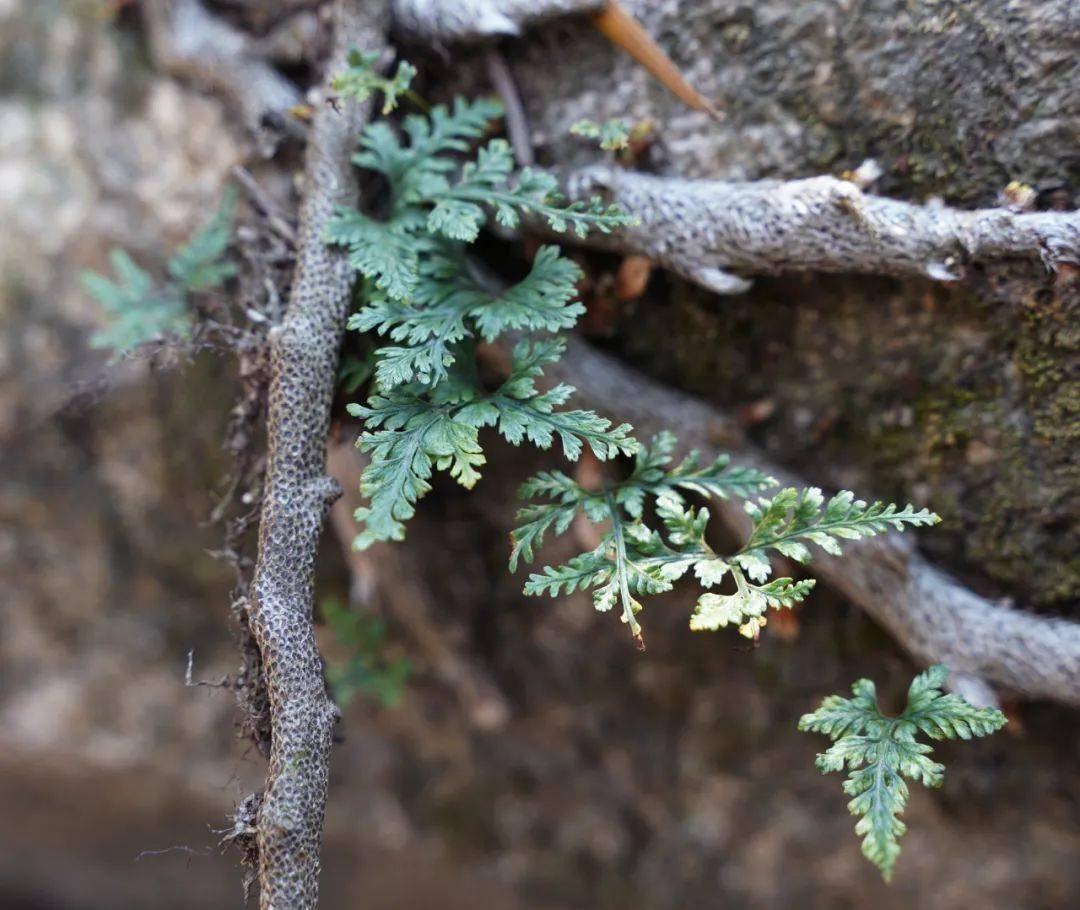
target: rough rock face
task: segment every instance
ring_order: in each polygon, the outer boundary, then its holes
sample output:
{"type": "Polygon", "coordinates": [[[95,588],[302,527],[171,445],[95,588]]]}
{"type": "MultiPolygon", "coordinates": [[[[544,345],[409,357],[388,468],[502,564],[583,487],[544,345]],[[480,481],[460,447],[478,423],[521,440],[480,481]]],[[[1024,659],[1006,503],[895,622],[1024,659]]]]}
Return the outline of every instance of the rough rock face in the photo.
{"type": "Polygon", "coordinates": [[[879,190],[909,199],[938,193],[957,205],[993,204],[1000,189],[1012,179],[1047,189],[1080,178],[1080,100],[1073,88],[1080,76],[1075,46],[1080,37],[1080,10],[1069,0],[911,3],[771,0],[757,4],[731,0],[629,0],[625,2],[695,85],[727,114],[719,126],[703,114],[690,111],[582,21],[564,20],[509,46],[508,53],[521,86],[536,140],[559,163],[582,162],[588,147],[567,132],[576,119],[618,117],[653,120],[657,139],[650,162],[659,171],[719,179],[796,178],[853,169],[866,157],[875,157],[886,172],[879,190]]]}

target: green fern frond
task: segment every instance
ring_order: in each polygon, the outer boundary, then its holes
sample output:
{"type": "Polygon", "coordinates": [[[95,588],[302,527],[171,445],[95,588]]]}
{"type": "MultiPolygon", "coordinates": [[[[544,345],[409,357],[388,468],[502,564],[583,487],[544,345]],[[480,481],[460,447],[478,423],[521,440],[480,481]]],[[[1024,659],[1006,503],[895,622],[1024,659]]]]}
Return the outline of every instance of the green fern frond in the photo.
{"type": "Polygon", "coordinates": [[[354,98],[359,101],[367,100],[374,92],[381,92],[385,98],[381,113],[387,115],[397,107],[399,97],[410,93],[411,83],[417,72],[416,68],[406,61],[400,61],[393,77],[384,77],[375,70],[380,56],[379,52],[367,52],[354,48],[348,52],[346,68],[332,77],[331,84],[333,91],[342,96],[354,98]]]}
{"type": "Polygon", "coordinates": [[[230,186],[225,189],[219,208],[209,222],[178,248],[168,263],[168,272],[173,279],[189,291],[204,292],[220,287],[236,274],[236,266],[225,257],[230,243],[238,195],[236,187],[230,186]]]}
{"type": "Polygon", "coordinates": [[[756,581],[764,581],[772,571],[765,552],[771,548],[801,563],[809,563],[811,555],[806,543],[816,544],[831,555],[839,556],[842,552],[838,540],[875,536],[891,529],[902,531],[905,525],[920,526],[936,524],[941,519],[927,509],[915,510],[911,504],[902,509],[894,505],[877,502],[870,504],[856,499],[850,491],[840,491],[823,506],[824,499],[820,489],[811,488],[801,491],[789,487],[771,498],[747,503],[746,508],[754,523],[750,539],[732,558],[756,581]]]}
{"type": "Polygon", "coordinates": [[[482,338],[489,343],[509,331],[548,332],[554,333],[571,329],[585,312],[585,308],[577,299],[577,284],[583,276],[580,267],[571,260],[561,255],[558,246],[543,246],[537,252],[529,272],[520,282],[499,293],[480,291],[470,313],[482,338]]]}
{"type": "Polygon", "coordinates": [[[570,133],[583,137],[596,140],[602,150],[613,151],[628,148],[631,132],[630,126],[622,118],[613,118],[600,123],[587,119],[579,120],[570,127],[570,133]]]}
{"type": "MultiPolygon", "coordinates": [[[[378,540],[400,540],[404,534],[404,522],[413,516],[415,503],[430,490],[429,479],[434,470],[448,470],[463,486],[472,487],[479,478],[478,469],[484,462],[477,431],[486,426],[494,426],[511,442],[518,445],[524,438],[545,449],[558,437],[567,456],[575,460],[586,443],[601,460],[635,451],[637,445],[627,424],[612,428],[610,421],[589,411],[557,409],[573,390],[563,385],[549,392],[539,392],[533,383],[543,364],[562,352],[560,340],[524,341],[517,346],[511,376],[494,393],[484,390],[473,375],[449,372],[440,384],[406,383],[371,397],[367,406],[352,404],[347,407],[352,415],[365,420],[369,431],[361,435],[357,445],[371,456],[371,463],[364,474],[361,489],[371,504],[358,510],[355,517],[366,525],[356,544],[363,549],[378,540]]],[[[377,364],[376,373],[386,365],[385,359],[377,364]]]]}
{"type": "Polygon", "coordinates": [[[495,426],[503,437],[514,446],[526,439],[540,449],[548,449],[557,436],[567,459],[576,461],[586,443],[598,459],[605,460],[636,451],[638,445],[631,435],[632,427],[628,424],[613,426],[611,421],[587,410],[560,410],[575,390],[569,385],[560,384],[545,392],[539,392],[534,382],[542,374],[543,366],[560,358],[566,345],[561,339],[545,339],[533,341],[525,339],[514,348],[510,376],[495,392],[468,406],[460,417],[479,426],[495,426]]]}
{"type": "Polygon", "coordinates": [[[158,283],[122,249],[111,250],[110,259],[115,281],[88,270],[81,276],[84,289],[102,307],[108,324],[90,338],[90,346],[113,349],[115,358],[147,342],[186,338],[192,328],[187,294],[206,292],[219,287],[236,274],[235,265],[226,258],[231,236],[236,203],[236,190],[230,187],[226,189],[218,210],[205,226],[191,235],[174,253],[167,263],[168,279],[158,283]]]}
{"type": "Polygon", "coordinates": [[[106,315],[107,325],[92,335],[90,341],[91,347],[112,349],[116,357],[147,342],[174,337],[185,337],[191,329],[185,299],[181,289],[170,284],[159,287],[148,273],[135,264],[126,251],[115,249],[110,252],[110,263],[116,277],[114,281],[94,272],[83,272],[82,283],[87,293],[97,301],[106,315]]]}
{"type": "Polygon", "coordinates": [[[430,477],[435,469],[446,470],[463,486],[470,489],[480,479],[478,469],[485,461],[478,440],[476,427],[454,419],[449,410],[406,392],[396,392],[386,396],[373,396],[368,407],[355,404],[348,405],[351,415],[364,419],[369,427],[380,428],[361,434],[356,445],[372,459],[362,475],[361,490],[370,505],[357,509],[355,517],[366,527],[353,544],[358,549],[363,549],[380,540],[400,540],[404,538],[404,522],[413,516],[416,502],[430,490],[430,477]]]}
{"type": "Polygon", "coordinates": [[[606,234],[619,227],[636,223],[636,218],[625,213],[616,204],[606,205],[596,196],[586,201],[565,202],[559,194],[556,178],[551,174],[526,168],[521,171],[516,182],[503,184],[512,169],[513,160],[509,145],[505,140],[493,140],[484,150],[475,167],[463,174],[460,182],[452,187],[444,179],[434,180],[425,188],[440,214],[438,222],[443,233],[472,241],[485,219],[485,210],[490,209],[499,225],[511,229],[518,228],[523,212],[542,218],[555,233],[572,232],[583,239],[592,229],[606,234]]]}
{"type": "Polygon", "coordinates": [[[863,837],[862,853],[880,869],[885,880],[889,882],[900,848],[898,840],[907,829],[899,817],[906,807],[909,792],[905,777],[931,787],[942,786],[944,766],[927,758],[932,748],[915,738],[920,731],[936,740],[989,735],[1005,726],[1005,716],[995,709],[974,707],[958,695],[942,693],[941,687],[948,677],[948,669],[938,664],[915,677],[909,689],[906,709],[897,718],[883,715],[878,705],[874,683],[862,678],[851,687],[855,698],[826,697],[817,711],[804,715],[799,722],[799,730],[826,734],[834,744],[817,758],[817,766],[823,773],[849,769],[843,790],[852,798],[847,808],[859,818],[855,831],[863,837]]]}
{"type": "MultiPolygon", "coordinates": [[[[452,108],[436,107],[426,115],[405,117],[400,135],[384,122],[365,128],[354,163],[385,175],[391,189],[389,217],[382,222],[350,209],[339,210],[326,230],[325,241],[346,248],[351,265],[367,279],[363,307],[348,321],[351,329],[378,333],[391,341],[375,351],[375,391],[366,406],[353,405],[350,412],[368,422],[358,444],[372,457],[361,487],[370,502],[356,513],[364,526],[356,545],[401,537],[418,500],[429,490],[432,471],[446,468],[464,485],[475,483],[483,459],[477,432],[491,426],[510,442],[548,448],[558,441],[568,459],[577,459],[586,445],[601,460],[637,451],[629,424],[616,425],[591,411],[565,407],[574,389],[564,384],[542,391],[536,383],[545,365],[561,356],[565,346],[556,339],[524,338],[514,349],[509,376],[492,392],[482,384],[474,361],[477,341],[491,342],[507,332],[556,333],[570,329],[585,311],[575,291],[582,271],[553,245],[539,249],[525,278],[508,288],[497,288],[468,261],[465,245],[476,239],[490,212],[503,225],[517,225],[521,211],[539,212],[564,228],[608,230],[628,219],[619,209],[593,204],[565,204],[556,199],[551,176],[525,170],[515,178],[512,152],[504,140],[494,139],[478,150],[474,160],[461,161],[501,109],[491,101],[468,103],[457,99],[452,108]]],[[[371,67],[372,57],[356,60],[358,67],[371,67]]],[[[364,75],[361,88],[368,91],[374,83],[364,75]]]]}
{"type": "Polygon", "coordinates": [[[415,239],[408,231],[396,224],[378,222],[352,209],[340,208],[337,213],[327,224],[324,239],[329,244],[346,247],[351,266],[372,281],[375,287],[386,292],[387,297],[397,300],[407,300],[418,280],[419,253],[415,239]]]}
{"type": "Polygon", "coordinates": [[[442,105],[435,106],[427,115],[411,115],[405,118],[402,128],[409,142],[405,145],[391,127],[383,121],[371,124],[361,133],[360,150],[352,159],[357,166],[382,173],[388,179],[394,199],[394,217],[401,217],[409,208],[427,199],[432,191],[446,186],[446,174],[456,171],[460,166],[458,156],[469,151],[470,145],[484,135],[491,121],[501,115],[503,109],[497,102],[485,99],[469,102],[457,97],[450,109],[442,105]]]}
{"type": "MultiPolygon", "coordinates": [[[[840,551],[835,539],[868,536],[908,524],[930,524],[938,519],[932,513],[878,503],[868,506],[847,493],[836,494],[825,506],[819,489],[787,490],[746,506],[755,523],[748,543],[731,555],[716,554],[706,540],[709,511],[686,506],[684,498],[689,492],[706,497],[749,497],[776,483],[773,479],[752,468],[731,466],[726,455],[703,464],[695,451],[672,467],[675,438],[663,432],[638,451],[630,476],[599,491],[587,490],[559,471],[540,474],[522,487],[521,496],[539,500],[518,512],[519,527],[512,533],[510,567],[513,572],[521,559],[531,561],[548,531],[564,534],[579,511],[593,522],[610,524],[613,530],[606,553],[612,572],[584,585],[599,590],[597,606],[608,609],[614,596],[622,603],[624,619],[634,628],[631,618],[642,606],[629,595],[660,593],[690,570],[704,589],[721,584],[730,573],[735,588],[731,593],[703,592],[689,621],[693,630],[715,630],[734,624],[745,637],[756,637],[767,622],[767,610],[789,608],[806,599],[814,586],[813,580],[767,579],[773,570],[765,552],[771,548],[806,563],[811,553],[801,541],[816,543],[832,554],[840,551]],[[643,522],[646,505],[651,499],[665,533],[652,532],[643,522]]],[[[532,576],[526,587],[527,594],[545,590],[542,576],[532,576]]]]}
{"type": "MultiPolygon", "coordinates": [[[[566,579],[568,571],[578,587],[594,589],[596,608],[606,611],[619,602],[623,619],[637,636],[641,631],[635,617],[643,607],[637,597],[662,593],[671,589],[674,582],[692,570],[699,583],[707,588],[720,583],[733,567],[716,553],[706,541],[709,511],[687,506],[682,496],[689,492],[720,497],[758,492],[775,482],[753,469],[731,468],[725,456],[703,465],[696,451],[670,469],[675,442],[672,435],[664,432],[654,437],[650,446],[638,448],[633,471],[626,479],[599,490],[588,490],[561,472],[543,472],[525,483],[520,492],[523,497],[544,500],[524,507],[518,514],[519,525],[511,536],[510,569],[515,572],[520,560],[532,561],[547,532],[564,533],[579,512],[592,522],[610,524],[611,530],[591,559],[592,576],[575,574],[581,567],[572,561],[567,567],[549,568],[529,577],[524,592],[534,594],[552,590],[552,580],[566,579]],[[647,497],[652,497],[666,534],[651,530],[642,520],[647,497]]],[[[771,605],[789,605],[810,586],[800,582],[790,589],[773,589],[771,605]]]]}
{"type": "Polygon", "coordinates": [[[342,661],[329,660],[326,667],[326,676],[336,703],[343,709],[359,694],[372,694],[386,709],[395,706],[401,699],[411,667],[406,659],[388,657],[386,624],[380,619],[359,614],[333,600],[326,600],[321,603],[321,611],[328,627],[341,648],[346,649],[347,655],[342,661]]]}
{"type": "Polygon", "coordinates": [[[459,245],[422,239],[412,248],[420,255],[416,282],[407,301],[392,299],[386,292],[370,292],[365,306],[350,318],[349,327],[359,331],[376,331],[403,345],[380,348],[378,379],[384,389],[415,380],[427,383],[441,382],[457,354],[455,343],[478,336],[489,342],[510,330],[555,332],[572,327],[585,309],[575,299],[580,270],[572,261],[561,256],[555,247],[541,247],[527,276],[505,290],[492,290],[473,272],[459,245]]]}

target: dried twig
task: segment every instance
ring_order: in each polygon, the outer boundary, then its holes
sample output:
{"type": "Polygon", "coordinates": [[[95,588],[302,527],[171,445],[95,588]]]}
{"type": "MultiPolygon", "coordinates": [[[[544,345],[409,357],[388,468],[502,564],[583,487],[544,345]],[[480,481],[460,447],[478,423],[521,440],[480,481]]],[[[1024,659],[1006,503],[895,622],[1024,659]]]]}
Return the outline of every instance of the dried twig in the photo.
{"type": "Polygon", "coordinates": [[[593,12],[603,7],[607,0],[394,0],[393,7],[395,27],[411,37],[430,42],[450,42],[518,35],[527,24],[567,14],[593,12]]]}
{"type": "Polygon", "coordinates": [[[827,176],[791,181],[724,182],[661,177],[598,165],[573,173],[565,183],[574,198],[603,193],[640,218],[640,225],[620,230],[613,236],[595,235],[588,241],[597,245],[647,255],[665,267],[717,293],[741,293],[751,284],[728,270],[765,274],[804,270],[926,276],[938,280],[959,280],[967,261],[1039,256],[1050,267],[1080,260],[1080,212],[1017,213],[1006,209],[962,211],[939,205],[917,205],[863,193],[855,184],[827,176]]]}
{"type": "Polygon", "coordinates": [[[526,114],[513,76],[502,52],[497,47],[490,47],[485,50],[485,63],[489,77],[503,104],[506,129],[518,166],[528,167],[534,164],[534,153],[526,114]]]}
{"type": "Polygon", "coordinates": [[[303,99],[296,87],[257,54],[249,37],[207,11],[198,0],[143,0],[142,7],[152,50],[157,65],[167,72],[190,79],[221,93],[240,109],[248,128],[256,132],[261,129],[268,114],[279,115],[283,127],[298,132],[298,124],[291,123],[284,114],[303,99]]]}
{"type": "Polygon", "coordinates": [[[240,165],[235,165],[232,169],[232,175],[245,191],[255,207],[259,210],[266,219],[269,226],[284,240],[291,246],[295,246],[296,240],[296,233],[289,221],[266,191],[246,168],[240,165]]]}
{"type": "Polygon", "coordinates": [[[187,656],[187,660],[185,674],[185,687],[192,688],[204,687],[213,688],[230,688],[230,681],[228,675],[224,675],[219,681],[215,682],[204,680],[196,680],[193,678],[194,662],[194,649],[189,649],[187,656]]]}

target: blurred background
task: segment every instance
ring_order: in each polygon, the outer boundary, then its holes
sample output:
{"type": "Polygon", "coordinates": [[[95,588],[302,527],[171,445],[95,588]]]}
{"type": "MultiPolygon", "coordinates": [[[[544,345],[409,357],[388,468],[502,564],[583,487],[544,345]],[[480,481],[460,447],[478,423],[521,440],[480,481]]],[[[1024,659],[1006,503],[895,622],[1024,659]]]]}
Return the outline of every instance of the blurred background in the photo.
{"type": "MultiPolygon", "coordinates": [[[[861,857],[839,776],[821,777],[812,762],[823,742],[794,730],[799,715],[868,674],[894,705],[916,668],[864,614],[825,587],[753,647],[732,635],[701,636],[686,629],[689,601],[672,595],[650,607],[648,652],[637,653],[620,625],[581,598],[527,600],[505,566],[517,483],[552,459],[491,443],[490,469],[472,494],[444,482],[425,500],[405,545],[349,556],[348,502],[337,507],[320,566],[321,642],[348,701],[333,765],[324,859],[324,906],[332,908],[842,908],[1064,908],[1080,906],[1080,726],[1076,712],[1050,704],[1006,702],[1010,728],[987,741],[934,747],[948,768],[943,790],[913,789],[902,853],[891,887],[861,857]]],[[[218,845],[232,809],[263,780],[264,758],[237,735],[235,702],[228,689],[184,685],[190,651],[195,680],[217,681],[238,667],[229,610],[233,570],[215,556],[224,532],[210,520],[233,468],[223,445],[239,392],[234,362],[213,352],[135,357],[114,364],[87,343],[103,316],[79,283],[83,269],[104,270],[109,249],[120,246],[156,274],[175,245],[215,211],[234,164],[250,167],[289,207],[300,150],[286,143],[269,159],[224,100],[156,65],[140,4],[89,0],[0,0],[0,870],[0,909],[13,910],[240,907],[239,855],[218,845]]],[[[818,483],[932,506],[946,521],[919,538],[926,553],[984,593],[1077,618],[1077,288],[1050,282],[1040,264],[981,270],[960,286],[843,276],[759,280],[752,294],[723,301],[658,274],[637,302],[611,296],[612,262],[593,257],[588,329],[595,339],[658,377],[729,407],[760,446],[818,483]]],[[[990,204],[1010,177],[1069,196],[1077,178],[1075,127],[1020,135],[1032,111],[1001,111],[991,97],[994,145],[975,135],[968,171],[892,167],[936,141],[916,96],[909,121],[853,99],[844,76],[814,59],[824,34],[854,75],[888,65],[869,53],[871,10],[845,17],[844,4],[765,4],[704,3],[705,32],[726,55],[710,88],[731,98],[730,137],[712,147],[709,172],[742,177],[838,172],[874,150],[887,165],[886,188],[914,199],[935,192],[958,204],[990,204]],[[754,78],[778,45],[799,48],[818,81],[754,78]],[[845,118],[869,121],[873,137],[851,128],[845,118]]],[[[544,153],[557,157],[571,110],[558,103],[595,77],[642,85],[581,27],[559,24],[507,45],[544,153]],[[591,72],[540,78],[553,46],[591,72]]],[[[261,35],[282,73],[306,85],[323,40],[318,4],[296,4],[295,15],[261,35]]],[[[331,467],[354,489],[353,429],[340,427],[331,467]]],[[[259,32],[258,3],[209,4],[238,28],[259,32]]],[[[428,91],[485,83],[468,69],[438,70],[428,91]]],[[[700,172],[703,152],[671,142],[653,150],[658,167],[686,156],[700,172]]],[[[1075,63],[1021,76],[1076,90],[1075,63]]],[[[639,100],[658,121],[676,116],[662,93],[642,88],[639,100]]],[[[1016,61],[991,42],[972,58],[993,72],[1016,61]]],[[[961,146],[980,124],[950,110],[961,146]]],[[[709,49],[676,47],[687,66],[709,49]]]]}

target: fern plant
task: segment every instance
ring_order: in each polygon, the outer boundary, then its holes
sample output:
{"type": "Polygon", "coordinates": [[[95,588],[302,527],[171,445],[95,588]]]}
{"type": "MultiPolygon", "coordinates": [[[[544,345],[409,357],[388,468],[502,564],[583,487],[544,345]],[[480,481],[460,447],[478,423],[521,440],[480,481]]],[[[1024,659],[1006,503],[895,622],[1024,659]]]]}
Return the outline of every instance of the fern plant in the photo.
{"type": "Polygon", "coordinates": [[[607,151],[616,151],[628,148],[631,136],[631,127],[622,118],[612,118],[600,123],[587,119],[579,120],[570,127],[570,132],[575,135],[596,140],[600,148],[607,151]]]}
{"type": "Polygon", "coordinates": [[[944,694],[941,689],[948,676],[948,669],[938,664],[915,677],[909,688],[906,707],[898,717],[887,717],[879,709],[874,682],[863,678],[851,686],[855,697],[828,696],[817,710],[800,718],[799,730],[827,734],[834,744],[817,758],[817,767],[824,773],[849,769],[843,790],[852,797],[847,808],[860,819],[854,831],[863,836],[862,851],[865,857],[877,866],[888,882],[900,850],[898,839],[907,831],[899,816],[906,807],[909,792],[905,777],[931,787],[942,786],[944,766],[928,758],[931,747],[916,740],[919,732],[935,740],[980,737],[994,733],[1006,724],[1005,716],[996,709],[975,707],[956,694],[944,694]]]}
{"type": "MultiPolygon", "coordinates": [[[[459,100],[404,119],[401,135],[384,121],[365,128],[354,163],[383,175],[391,191],[385,219],[342,208],[328,227],[326,241],[347,249],[350,263],[364,277],[361,306],[348,322],[351,329],[383,337],[374,354],[369,397],[348,410],[366,423],[357,445],[371,457],[360,487],[368,502],[355,513],[362,527],[355,546],[400,539],[435,470],[445,470],[466,488],[476,484],[485,461],[479,430],[492,426],[511,444],[531,443],[545,449],[558,442],[568,460],[576,461],[587,446],[600,462],[635,456],[626,476],[588,485],[557,469],[541,472],[524,483],[519,494],[528,500],[511,535],[510,570],[534,559],[547,534],[564,535],[579,516],[604,528],[596,547],[530,575],[523,588],[529,596],[591,590],[596,610],[618,612],[641,645],[640,598],[665,593],[689,573],[703,589],[689,622],[694,630],[715,630],[733,624],[746,637],[757,638],[769,611],[803,602],[815,584],[812,579],[773,578],[772,553],[807,564],[813,547],[841,556],[841,542],[939,521],[930,510],[861,501],[845,490],[826,500],[819,489],[781,489],[769,498],[758,496],[777,482],[753,468],[732,466],[725,455],[706,462],[695,452],[675,463],[676,437],[663,431],[644,448],[632,436],[630,426],[566,405],[574,390],[564,383],[542,392],[537,381],[565,349],[558,334],[571,329],[585,310],[577,299],[578,266],[552,245],[540,248],[527,275],[508,289],[491,280],[467,255],[488,219],[514,229],[525,213],[562,232],[608,231],[630,221],[630,215],[596,201],[568,203],[558,197],[552,176],[527,169],[517,173],[508,143],[494,138],[470,154],[500,110],[494,102],[459,100]],[[748,537],[734,552],[719,553],[708,541],[709,508],[692,498],[743,499],[752,523],[748,537]],[[523,336],[514,348],[507,378],[494,389],[481,382],[476,363],[477,346],[510,332],[523,336]]],[[[853,769],[846,785],[866,853],[889,878],[904,828],[898,817],[907,800],[905,775],[937,786],[942,770],[914,738],[919,730],[934,738],[982,735],[1002,726],[1002,716],[939,691],[946,671],[937,666],[914,680],[905,712],[897,719],[880,714],[870,682],[855,683],[856,699],[830,698],[799,727],[830,734],[836,743],[817,760],[821,770],[853,769]]],[[[410,92],[411,68],[400,67],[392,80],[370,74],[373,58],[356,53],[337,90],[363,97],[382,90],[388,109],[410,92]]],[[[581,123],[573,130],[615,149],[627,144],[625,123],[581,123]]]]}
{"type": "MultiPolygon", "coordinates": [[[[575,298],[581,269],[552,245],[539,250],[527,275],[508,289],[494,284],[467,258],[467,248],[491,216],[503,227],[517,227],[523,213],[542,218],[556,231],[608,231],[632,219],[599,201],[569,203],[557,196],[555,178],[538,171],[515,172],[510,146],[502,139],[489,140],[470,161],[462,159],[500,113],[499,105],[486,100],[468,103],[458,99],[451,108],[436,106],[428,114],[405,117],[402,138],[384,121],[365,128],[354,163],[384,176],[391,191],[387,217],[380,221],[352,209],[341,209],[328,227],[326,241],[347,248],[350,263],[364,278],[362,307],[349,319],[352,330],[378,333],[390,342],[377,349],[372,392],[365,404],[350,404],[349,412],[365,420],[366,430],[357,443],[371,458],[361,483],[368,503],[356,513],[363,527],[355,542],[360,549],[380,540],[401,540],[416,503],[429,489],[433,471],[444,470],[464,486],[472,488],[485,461],[478,434],[483,427],[493,427],[514,445],[527,441],[545,449],[558,440],[567,458],[576,459],[586,444],[600,460],[636,451],[628,424],[616,425],[590,411],[564,407],[574,390],[564,384],[543,392],[536,385],[545,365],[559,358],[564,344],[550,335],[571,328],[585,310],[575,298]],[[495,390],[483,386],[476,365],[476,346],[512,331],[525,335],[514,348],[509,376],[495,390]]],[[[384,93],[390,106],[407,91],[407,79],[384,93]]],[[[369,93],[372,84],[354,74],[350,83],[369,93]]],[[[370,65],[370,58],[354,56],[354,66],[370,65]]],[[[344,78],[339,90],[352,91],[344,78]]]]}
{"type": "Polygon", "coordinates": [[[346,68],[331,79],[331,88],[340,95],[354,98],[358,101],[365,101],[376,92],[380,92],[384,99],[382,114],[389,114],[397,105],[401,97],[415,97],[410,87],[417,70],[407,61],[401,60],[392,78],[384,76],[375,69],[380,54],[376,52],[366,52],[353,47],[347,55],[346,68]]]}
{"type": "Polygon", "coordinates": [[[110,349],[114,352],[114,359],[147,342],[187,338],[191,330],[192,318],[189,294],[206,292],[220,287],[235,274],[236,266],[225,257],[231,237],[236,201],[235,189],[230,187],[225,193],[218,210],[206,225],[194,233],[174,253],[167,263],[167,279],[159,282],[137,265],[123,249],[115,249],[109,254],[115,281],[89,270],[82,275],[83,288],[102,306],[107,322],[106,326],[90,337],[90,345],[110,349]]]}
{"type": "Polygon", "coordinates": [[[607,612],[619,603],[623,620],[637,639],[642,631],[635,615],[643,608],[638,597],[663,593],[690,570],[703,588],[710,589],[731,577],[735,590],[727,595],[708,591],[700,596],[689,624],[696,630],[714,630],[732,624],[746,637],[755,638],[766,624],[767,609],[789,607],[805,599],[814,585],[813,579],[769,578],[773,570],[767,555],[771,549],[800,563],[810,562],[809,542],[836,556],[841,552],[838,540],[871,536],[886,530],[935,523],[939,518],[927,510],[858,501],[851,492],[840,492],[826,503],[819,489],[784,489],[771,498],[752,501],[748,498],[777,482],[751,468],[732,468],[726,455],[703,466],[696,451],[672,468],[675,437],[664,432],[653,439],[650,448],[639,450],[632,473],[624,480],[593,491],[557,470],[539,474],[521,486],[520,496],[538,501],[518,513],[519,526],[512,534],[511,571],[515,570],[520,558],[531,561],[547,530],[564,533],[579,512],[592,522],[605,523],[609,529],[596,548],[571,559],[567,564],[532,574],[524,586],[526,594],[557,594],[592,588],[595,608],[607,612]],[[746,543],[732,554],[720,555],[705,540],[710,511],[687,504],[685,493],[722,498],[734,496],[744,499],[754,525],[746,543]],[[650,497],[664,532],[653,530],[645,521],[645,504],[650,497]]]}
{"type": "MultiPolygon", "coordinates": [[[[690,570],[707,590],[732,577],[733,594],[703,593],[690,623],[694,629],[716,629],[732,623],[751,638],[765,625],[767,608],[790,607],[808,596],[813,580],[770,579],[769,550],[806,563],[810,543],[839,554],[838,540],[937,521],[930,511],[860,502],[844,491],[825,504],[820,490],[786,490],[746,507],[756,522],[748,542],[734,554],[718,555],[705,540],[709,511],[687,503],[686,493],[746,499],[776,484],[753,469],[731,467],[726,456],[702,465],[696,453],[671,467],[676,440],[669,432],[658,435],[647,450],[639,446],[627,424],[616,425],[593,412],[565,407],[574,390],[564,383],[542,392],[537,384],[545,366],[561,357],[565,345],[555,334],[571,329],[585,310],[575,297],[581,269],[552,245],[540,248],[527,275],[508,289],[494,284],[468,257],[467,248],[490,217],[503,227],[518,227],[522,213],[545,220],[554,231],[608,231],[632,221],[631,216],[596,199],[569,203],[558,196],[554,177],[528,168],[516,173],[509,143],[494,138],[469,155],[501,110],[495,102],[458,100],[403,119],[402,136],[384,121],[365,128],[353,163],[384,175],[390,191],[386,218],[378,220],[353,209],[341,209],[328,227],[326,241],[346,248],[353,267],[364,277],[363,302],[348,326],[386,339],[375,352],[374,385],[366,404],[349,404],[349,412],[366,423],[357,445],[371,457],[360,487],[368,502],[355,513],[362,528],[354,544],[361,549],[381,540],[400,540],[435,470],[444,470],[465,487],[475,485],[485,460],[478,432],[491,426],[513,445],[529,442],[545,450],[558,440],[567,459],[576,461],[586,445],[600,461],[638,454],[628,478],[591,491],[560,471],[544,472],[523,485],[521,495],[539,500],[522,511],[512,537],[511,570],[532,559],[546,532],[565,533],[577,513],[608,528],[597,548],[529,577],[525,593],[557,595],[592,588],[596,608],[608,612],[618,603],[622,619],[640,642],[639,597],[666,592],[690,570]],[[508,378],[494,390],[484,387],[476,367],[476,346],[512,331],[526,336],[514,347],[508,378]],[[663,533],[646,524],[646,504],[653,502],[663,533]]],[[[411,69],[400,68],[392,81],[368,73],[375,60],[357,52],[337,88],[361,97],[382,89],[390,107],[410,90],[411,69]]],[[[605,131],[593,124],[578,131],[599,136],[605,131]]]]}
{"type": "Polygon", "coordinates": [[[346,652],[344,660],[329,663],[326,668],[326,676],[336,701],[343,709],[359,694],[371,694],[386,708],[395,707],[401,699],[411,667],[405,658],[387,656],[387,633],[385,623],[378,619],[365,616],[355,612],[335,600],[325,600],[321,607],[323,616],[333,636],[346,652]]]}

